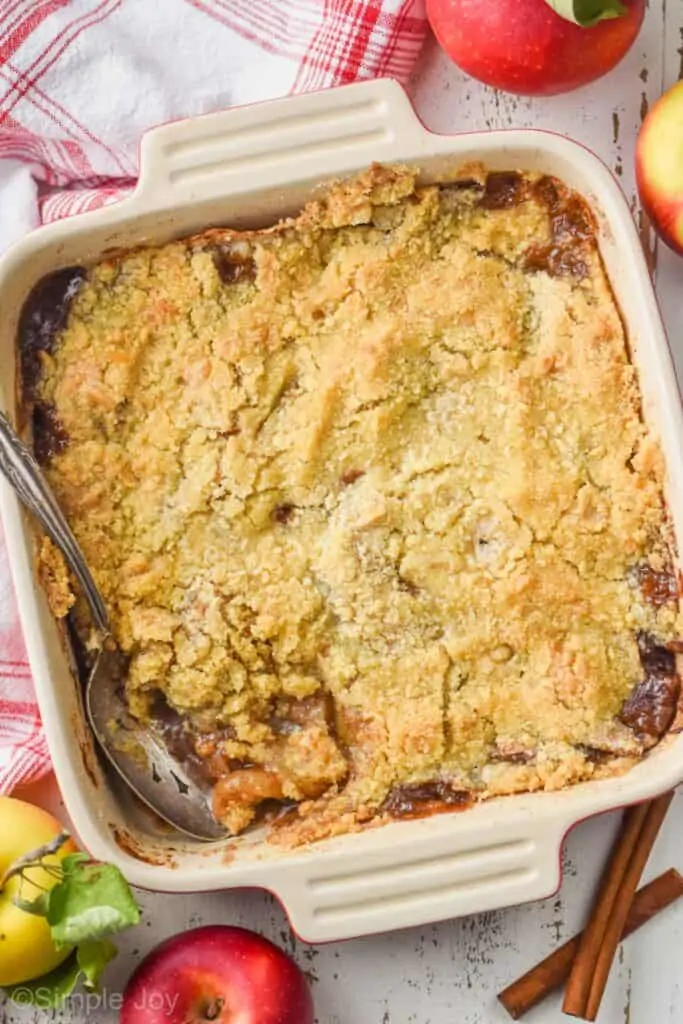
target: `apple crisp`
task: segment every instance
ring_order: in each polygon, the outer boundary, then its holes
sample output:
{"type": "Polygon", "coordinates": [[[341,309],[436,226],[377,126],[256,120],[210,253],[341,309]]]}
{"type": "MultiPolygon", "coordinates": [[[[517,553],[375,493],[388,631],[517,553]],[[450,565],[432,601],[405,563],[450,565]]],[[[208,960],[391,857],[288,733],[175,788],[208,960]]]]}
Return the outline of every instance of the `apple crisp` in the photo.
{"type": "MultiPolygon", "coordinates": [[[[583,200],[552,178],[469,167],[450,183],[418,187],[412,170],[376,166],[309,203],[299,216],[263,231],[215,230],[165,245],[116,254],[88,269],[68,268],[41,282],[28,299],[20,327],[23,397],[32,417],[34,445],[108,604],[117,641],[130,658],[126,692],[131,711],[182,744],[187,758],[213,784],[216,815],[236,834],[274,806],[290,808],[272,832],[282,842],[301,843],[395,817],[455,808],[494,795],[558,787],[626,770],[673,726],[680,690],[674,652],[680,624],[673,542],[663,500],[662,455],[641,417],[639,389],[618,310],[598,254],[592,213],[583,200]]],[[[90,621],[49,541],[41,544],[41,573],[58,614],[69,614],[85,649],[92,646],[90,621]]]]}

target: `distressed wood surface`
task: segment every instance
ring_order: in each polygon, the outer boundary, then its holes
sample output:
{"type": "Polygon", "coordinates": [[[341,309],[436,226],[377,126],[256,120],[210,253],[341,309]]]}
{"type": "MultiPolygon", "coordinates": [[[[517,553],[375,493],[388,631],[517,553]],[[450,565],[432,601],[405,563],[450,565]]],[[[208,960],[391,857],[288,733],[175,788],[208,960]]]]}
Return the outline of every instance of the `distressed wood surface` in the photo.
{"type": "MultiPolygon", "coordinates": [[[[107,987],[98,1001],[87,1005],[81,997],[73,997],[64,1012],[50,1014],[8,1006],[0,1009],[0,1024],[35,1024],[50,1019],[79,1024],[90,1018],[100,1024],[116,1024],[122,986],[139,958],[164,937],[203,923],[235,923],[263,932],[292,953],[312,978],[319,1024],[500,1024],[509,1019],[496,1002],[495,993],[575,931],[581,924],[617,821],[617,815],[607,815],[582,824],[569,835],[563,855],[564,877],[560,893],[543,902],[392,934],[314,948],[294,940],[282,910],[269,895],[254,891],[205,895],[174,896],[141,894],[145,918],[141,927],[120,939],[121,956],[107,973],[107,987]]],[[[542,101],[499,95],[462,76],[430,42],[411,87],[414,101],[427,126],[439,132],[517,126],[548,128],[579,139],[598,153],[618,174],[637,214],[634,191],[633,154],[635,138],[644,113],[665,87],[683,75],[683,0],[651,0],[645,28],[630,57],[602,83],[569,95],[542,101]]],[[[683,1024],[683,908],[673,908],[626,943],[619,952],[600,1015],[601,1024],[683,1024]]],[[[658,247],[658,290],[679,370],[683,377],[683,261],[658,247]]],[[[683,793],[679,793],[647,871],[647,878],[672,865],[683,868],[683,793]]],[[[555,1024],[566,1020],[554,998],[528,1016],[529,1024],[555,1024]]]]}

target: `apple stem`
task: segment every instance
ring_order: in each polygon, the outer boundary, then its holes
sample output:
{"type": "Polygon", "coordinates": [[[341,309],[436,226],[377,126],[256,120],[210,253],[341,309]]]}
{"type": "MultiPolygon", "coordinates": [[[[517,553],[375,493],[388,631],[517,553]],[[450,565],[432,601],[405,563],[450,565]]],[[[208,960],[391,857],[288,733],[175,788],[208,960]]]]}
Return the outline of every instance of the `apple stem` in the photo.
{"type": "Polygon", "coordinates": [[[50,866],[41,864],[42,859],[58,852],[65,843],[71,838],[68,832],[62,831],[48,843],[27,853],[12,863],[0,879],[0,893],[11,878],[24,873],[27,868],[34,867],[43,867],[49,870],[50,866]]]}
{"type": "Polygon", "coordinates": [[[204,1018],[208,1021],[213,1021],[218,1018],[224,1005],[224,1000],[221,998],[217,998],[208,1004],[204,1011],[204,1018]]]}

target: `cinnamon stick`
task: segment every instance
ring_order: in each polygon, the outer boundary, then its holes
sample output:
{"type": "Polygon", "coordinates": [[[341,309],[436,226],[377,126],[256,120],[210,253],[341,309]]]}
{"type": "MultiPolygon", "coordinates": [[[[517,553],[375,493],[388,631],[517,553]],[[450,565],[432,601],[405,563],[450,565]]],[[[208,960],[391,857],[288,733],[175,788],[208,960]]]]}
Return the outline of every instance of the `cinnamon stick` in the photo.
{"type": "Polygon", "coordinates": [[[593,977],[585,1013],[585,1019],[590,1022],[595,1021],[605,989],[611,968],[630,907],[639,882],[674,795],[671,791],[651,802],[641,833],[622,883],[619,896],[608,924],[598,958],[593,970],[593,977]]]}
{"type": "Polygon", "coordinates": [[[586,1008],[592,980],[592,968],[597,958],[608,922],[613,910],[626,869],[647,814],[649,804],[642,804],[627,809],[624,814],[620,832],[599,884],[598,895],[588,923],[582,935],[579,947],[568,981],[563,1006],[563,1012],[580,1017],[586,1008]]]}
{"type": "MultiPolygon", "coordinates": [[[[573,961],[578,951],[582,933],[578,933],[498,995],[498,999],[513,1019],[518,1020],[562,985],[570,973],[573,961]]],[[[621,939],[625,939],[670,905],[683,896],[683,876],[672,868],[641,888],[636,894],[628,914],[621,939]]]]}
{"type": "Polygon", "coordinates": [[[628,810],[625,814],[622,830],[601,882],[600,892],[582,939],[569,976],[563,1007],[564,1013],[591,1021],[595,1020],[604,991],[611,966],[639,880],[673,797],[672,791],[652,801],[628,810]]]}

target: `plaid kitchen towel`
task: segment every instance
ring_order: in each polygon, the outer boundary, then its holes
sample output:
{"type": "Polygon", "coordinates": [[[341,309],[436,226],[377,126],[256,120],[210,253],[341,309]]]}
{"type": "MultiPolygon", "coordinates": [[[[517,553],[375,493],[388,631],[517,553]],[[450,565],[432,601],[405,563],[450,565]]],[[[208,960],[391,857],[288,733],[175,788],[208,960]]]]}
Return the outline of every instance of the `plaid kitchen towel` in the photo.
{"type": "MultiPolygon", "coordinates": [[[[135,185],[139,136],[153,124],[241,104],[382,76],[407,80],[427,32],[423,0],[0,0],[0,251],[38,224],[97,208],[125,196],[135,185]]],[[[0,794],[46,773],[49,764],[12,593],[4,544],[0,533],[0,794]]]]}

